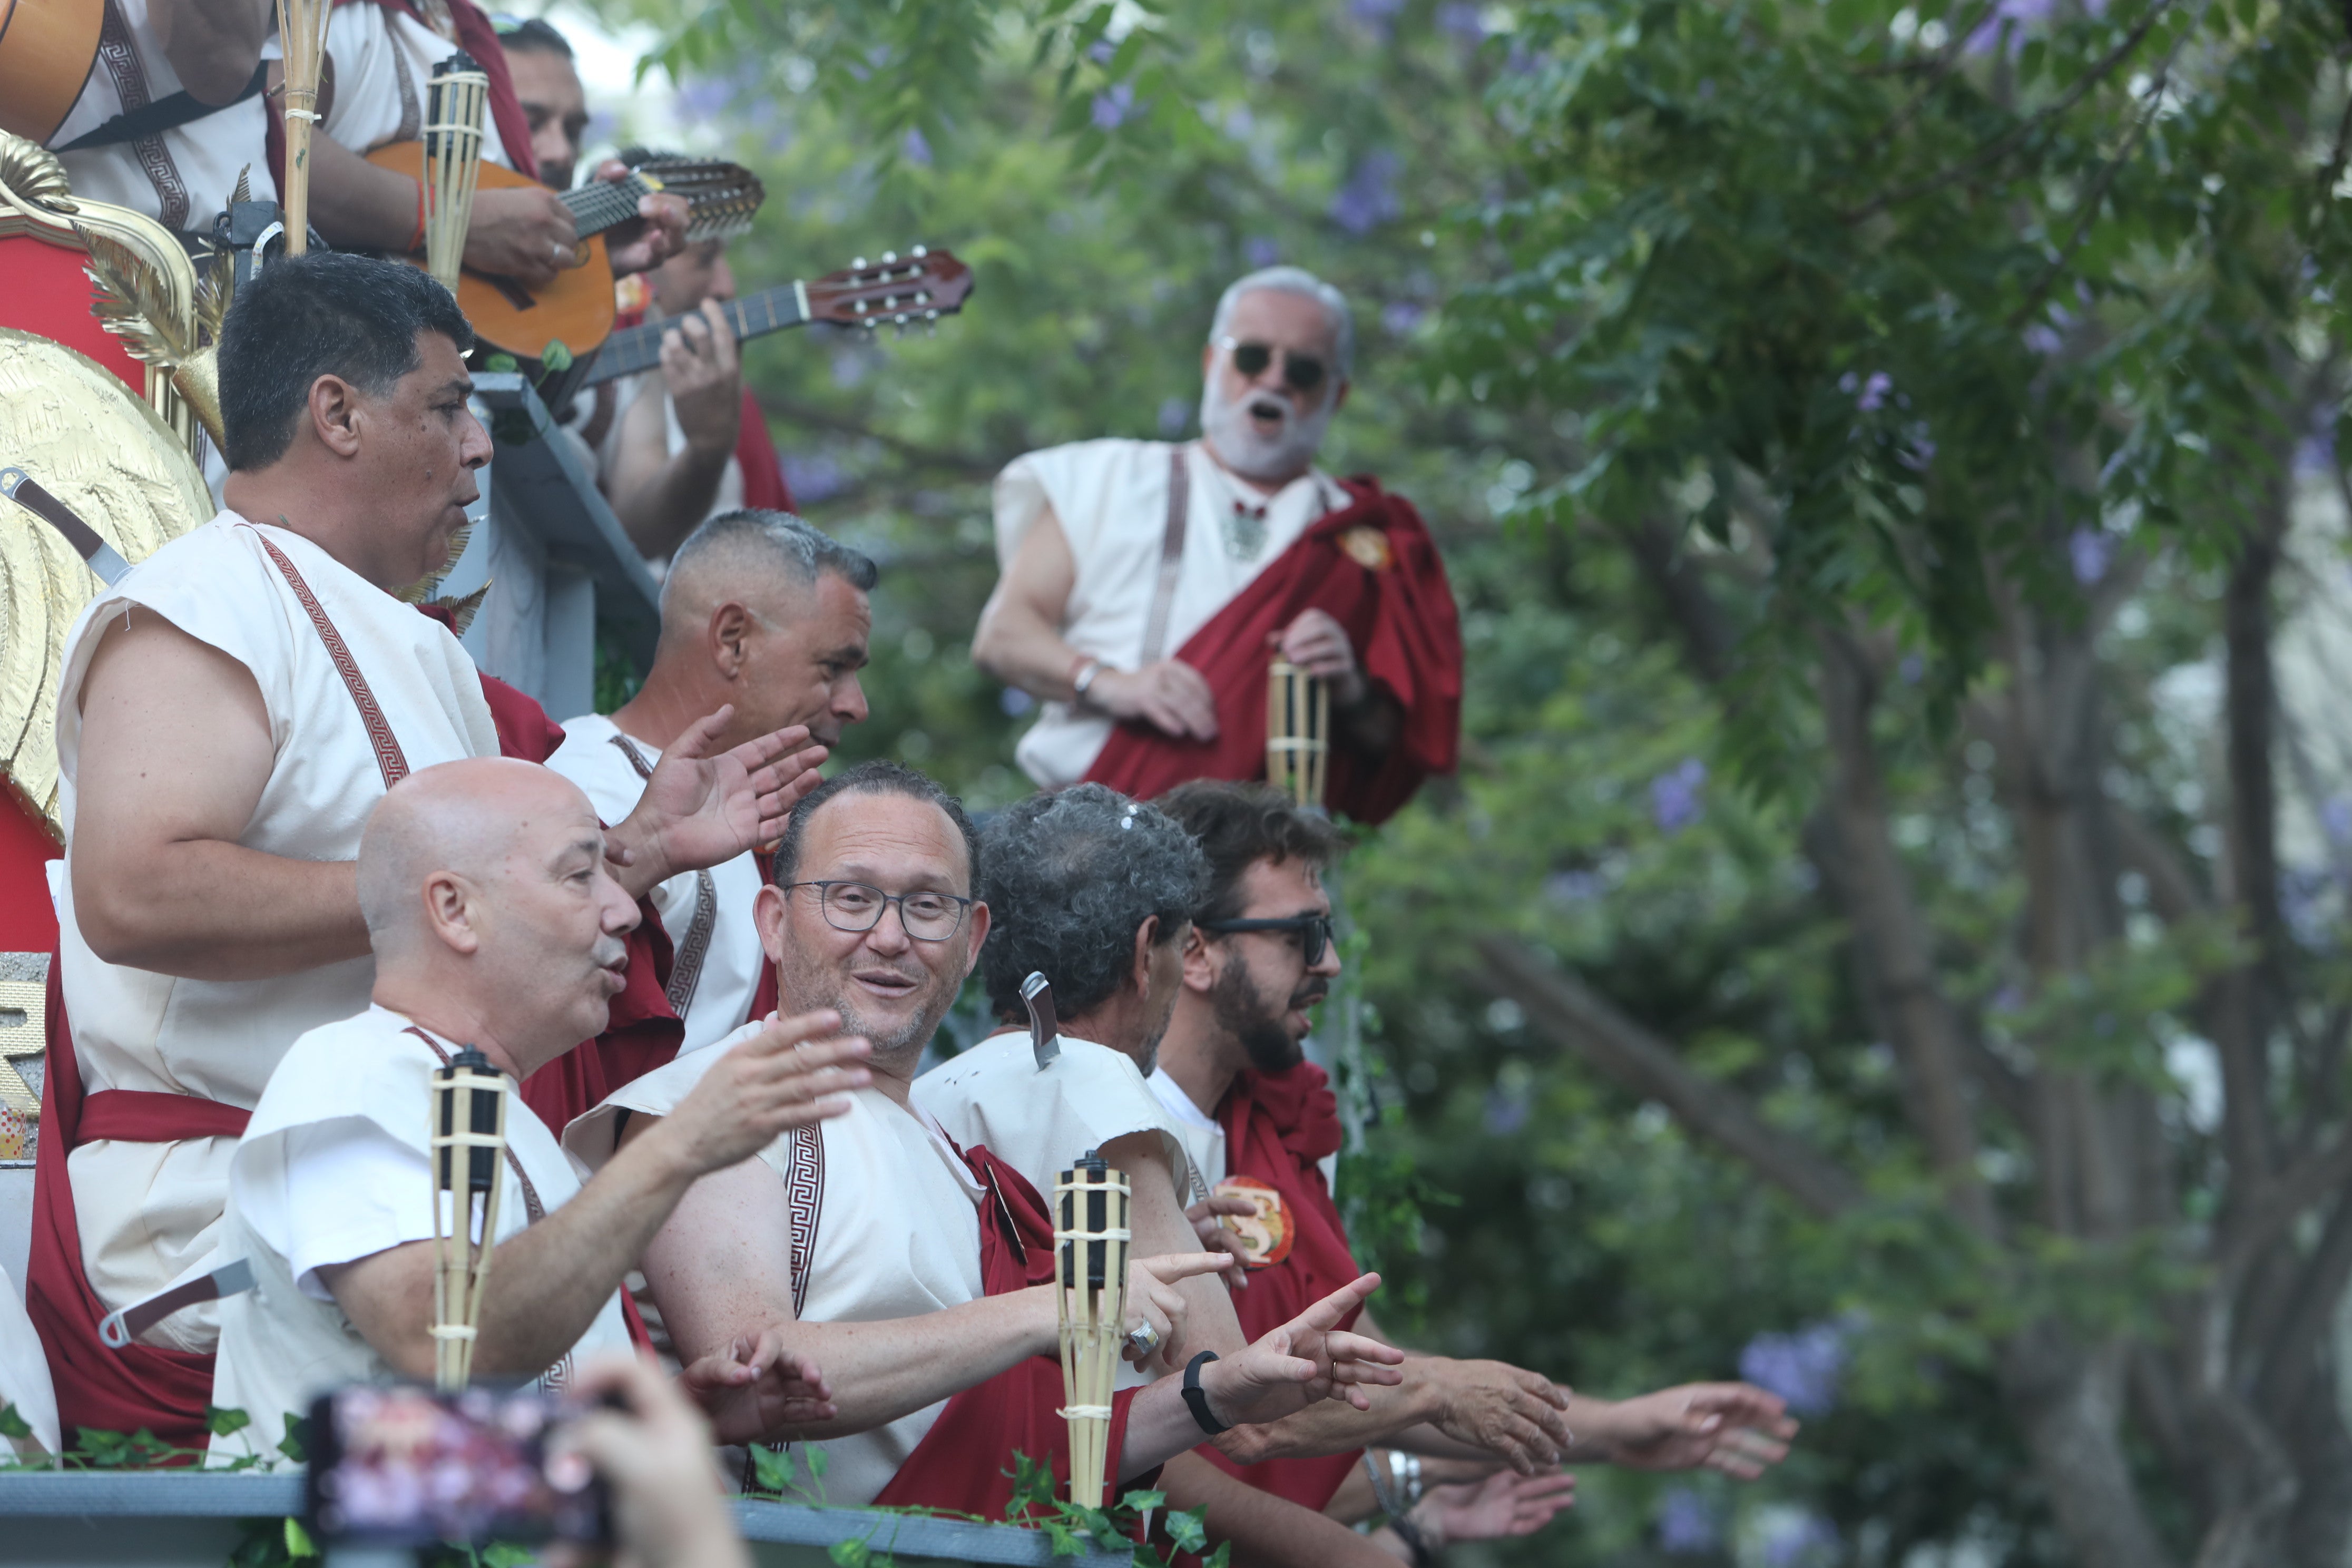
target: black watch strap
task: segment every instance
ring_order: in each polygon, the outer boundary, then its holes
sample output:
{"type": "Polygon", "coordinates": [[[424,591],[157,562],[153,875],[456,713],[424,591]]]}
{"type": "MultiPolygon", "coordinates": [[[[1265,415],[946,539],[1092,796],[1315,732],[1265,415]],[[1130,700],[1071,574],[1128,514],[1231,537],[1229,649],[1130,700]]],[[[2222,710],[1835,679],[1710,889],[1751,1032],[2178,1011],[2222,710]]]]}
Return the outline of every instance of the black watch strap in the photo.
{"type": "Polygon", "coordinates": [[[1202,1351],[1194,1356],[1186,1366],[1182,1382],[1182,1396],[1196,1423],[1204,1433],[1213,1436],[1229,1431],[1229,1426],[1217,1420],[1211,1410],[1206,1393],[1200,1384],[1201,1368],[1206,1363],[1220,1359],[1213,1352],[1202,1351]]]}

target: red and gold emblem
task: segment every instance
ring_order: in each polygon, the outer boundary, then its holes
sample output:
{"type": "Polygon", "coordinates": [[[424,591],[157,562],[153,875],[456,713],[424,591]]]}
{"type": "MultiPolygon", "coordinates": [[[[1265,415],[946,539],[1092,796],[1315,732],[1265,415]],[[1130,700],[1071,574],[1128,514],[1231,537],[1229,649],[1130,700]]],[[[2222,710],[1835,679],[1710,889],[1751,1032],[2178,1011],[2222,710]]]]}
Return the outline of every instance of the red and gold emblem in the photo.
{"type": "Polygon", "coordinates": [[[1260,1180],[1247,1175],[1234,1175],[1218,1184],[1214,1191],[1217,1197],[1239,1198],[1253,1204],[1255,1211],[1248,1215],[1223,1215],[1220,1222],[1240,1238],[1244,1255],[1244,1267],[1253,1270],[1278,1264],[1289,1256],[1294,1239],[1279,1190],[1260,1180]]]}
{"type": "Polygon", "coordinates": [[[1339,536],[1339,543],[1345,553],[1357,563],[1369,571],[1379,572],[1388,569],[1392,563],[1392,552],[1383,530],[1369,524],[1360,524],[1344,531],[1339,536]]]}

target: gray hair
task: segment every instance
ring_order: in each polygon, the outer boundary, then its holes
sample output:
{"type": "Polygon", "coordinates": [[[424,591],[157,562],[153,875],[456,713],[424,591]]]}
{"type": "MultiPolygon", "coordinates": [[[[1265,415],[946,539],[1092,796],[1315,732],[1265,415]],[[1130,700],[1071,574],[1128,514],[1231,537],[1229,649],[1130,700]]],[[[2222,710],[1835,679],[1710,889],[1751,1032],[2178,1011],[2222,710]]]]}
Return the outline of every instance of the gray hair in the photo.
{"type": "Polygon", "coordinates": [[[996,815],[984,832],[984,896],[994,921],[982,952],[982,969],[992,1007],[1001,1018],[1022,1017],[1021,984],[1032,971],[1044,973],[1054,987],[1057,1010],[1064,1019],[1086,1014],[1110,998],[1130,973],[1136,933],[1149,918],[1159,917],[1159,941],[1173,940],[1206,891],[1208,861],[1189,835],[1160,811],[1097,784],[1082,784],[1055,793],[1032,796],[996,815]]]}
{"type": "Polygon", "coordinates": [[[664,581],[661,607],[667,624],[676,599],[706,576],[730,584],[747,573],[781,571],[800,587],[813,587],[825,572],[838,575],[861,592],[870,592],[878,578],[878,565],[866,554],[837,541],[792,513],[758,509],[742,509],[715,515],[699,524],[675,551],[664,581]]]}
{"type": "Polygon", "coordinates": [[[1312,299],[1323,307],[1331,326],[1337,373],[1343,379],[1351,375],[1355,348],[1355,333],[1350,308],[1342,291],[1300,267],[1279,264],[1251,272],[1232,283],[1220,297],[1209,332],[1212,340],[1224,336],[1231,312],[1243,295],[1262,290],[1289,293],[1312,299]]]}

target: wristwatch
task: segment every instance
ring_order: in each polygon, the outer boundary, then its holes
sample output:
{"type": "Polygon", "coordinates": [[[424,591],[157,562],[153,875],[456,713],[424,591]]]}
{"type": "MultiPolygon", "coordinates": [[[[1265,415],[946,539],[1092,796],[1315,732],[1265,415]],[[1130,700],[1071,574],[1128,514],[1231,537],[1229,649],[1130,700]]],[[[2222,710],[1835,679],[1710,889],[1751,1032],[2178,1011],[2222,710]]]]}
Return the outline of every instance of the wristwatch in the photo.
{"type": "Polygon", "coordinates": [[[1099,660],[1088,657],[1073,678],[1074,702],[1084,703],[1090,688],[1103,668],[1099,660]]]}
{"type": "Polygon", "coordinates": [[[1200,1428],[1208,1436],[1217,1436],[1230,1430],[1230,1425],[1218,1421],[1210,1408],[1206,1393],[1200,1384],[1201,1369],[1204,1364],[1220,1359],[1213,1352],[1202,1351],[1193,1357],[1185,1369],[1182,1384],[1182,1397],[1200,1428]]]}

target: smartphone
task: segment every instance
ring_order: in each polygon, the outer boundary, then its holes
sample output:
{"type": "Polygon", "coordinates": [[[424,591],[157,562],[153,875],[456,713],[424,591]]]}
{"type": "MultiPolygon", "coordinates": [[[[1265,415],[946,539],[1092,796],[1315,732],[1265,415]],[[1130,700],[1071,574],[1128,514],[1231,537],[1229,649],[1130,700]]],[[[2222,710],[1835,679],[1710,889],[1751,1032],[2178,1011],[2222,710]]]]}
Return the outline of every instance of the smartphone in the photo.
{"type": "Polygon", "coordinates": [[[558,1449],[551,1441],[580,1406],[534,1386],[506,1390],[475,1388],[446,1394],[418,1385],[352,1384],[320,1397],[312,1407],[306,1508],[315,1541],[394,1547],[564,1539],[600,1543],[610,1539],[608,1495],[584,1457],[558,1449]]]}

